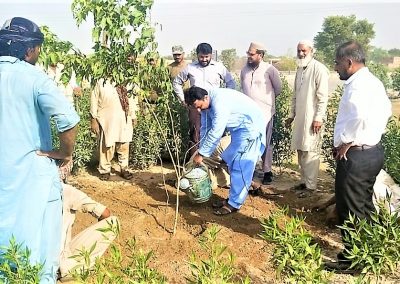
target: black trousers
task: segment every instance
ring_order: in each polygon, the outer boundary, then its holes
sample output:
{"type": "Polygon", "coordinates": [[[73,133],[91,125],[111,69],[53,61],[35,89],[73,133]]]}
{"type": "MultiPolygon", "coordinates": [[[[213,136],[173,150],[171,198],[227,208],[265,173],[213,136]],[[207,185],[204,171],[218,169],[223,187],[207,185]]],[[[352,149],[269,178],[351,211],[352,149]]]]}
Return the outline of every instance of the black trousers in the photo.
{"type": "Polygon", "coordinates": [[[376,146],[368,149],[363,149],[359,147],[353,147],[349,149],[346,155],[348,160],[341,159],[337,163],[335,183],[336,207],[341,226],[347,218],[348,220],[349,212],[361,219],[370,218],[370,214],[375,210],[372,199],[373,193],[373,188],[376,178],[383,166],[384,160],[384,152],[381,144],[377,144],[376,146]]]}
{"type": "Polygon", "coordinates": [[[198,145],[200,137],[201,116],[200,112],[195,108],[190,106],[188,111],[189,117],[189,147],[190,149],[189,154],[189,158],[191,157],[198,148],[198,145]]]}

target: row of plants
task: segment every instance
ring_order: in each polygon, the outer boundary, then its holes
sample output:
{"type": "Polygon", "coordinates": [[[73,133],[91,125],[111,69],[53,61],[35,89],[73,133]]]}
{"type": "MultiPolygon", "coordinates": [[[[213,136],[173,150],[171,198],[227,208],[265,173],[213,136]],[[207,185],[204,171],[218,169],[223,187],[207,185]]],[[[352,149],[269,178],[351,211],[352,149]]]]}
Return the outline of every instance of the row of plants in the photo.
{"type": "MultiPolygon", "coordinates": [[[[95,263],[91,265],[89,255],[95,248],[95,244],[86,250],[82,250],[73,257],[80,263],[71,274],[72,279],[78,283],[94,283],[98,284],[105,283],[121,284],[128,283],[159,284],[169,282],[157,269],[151,267],[151,263],[155,257],[153,251],[145,252],[139,248],[135,238],[122,242],[119,238],[119,224],[110,224],[107,228],[100,229],[104,232],[111,231],[117,236],[117,241],[112,243],[106,256],[96,259],[95,263]]],[[[200,247],[205,256],[201,257],[193,252],[187,262],[191,274],[186,276],[186,283],[191,284],[247,284],[251,283],[249,277],[241,277],[235,264],[235,257],[226,246],[220,243],[217,238],[220,229],[213,225],[203,233],[199,240],[200,247]]],[[[19,283],[39,284],[42,266],[41,264],[33,265],[29,263],[30,252],[12,239],[7,250],[0,255],[2,262],[0,262],[0,283],[21,284],[19,283]]]]}

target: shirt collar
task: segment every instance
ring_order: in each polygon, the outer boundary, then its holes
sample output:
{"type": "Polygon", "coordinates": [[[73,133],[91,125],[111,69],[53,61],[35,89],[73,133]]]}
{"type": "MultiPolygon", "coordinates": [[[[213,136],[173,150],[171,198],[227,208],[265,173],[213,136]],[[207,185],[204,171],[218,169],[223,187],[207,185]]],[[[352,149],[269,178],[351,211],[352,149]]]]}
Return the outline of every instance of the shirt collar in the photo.
{"type": "Polygon", "coordinates": [[[369,70],[367,67],[363,67],[360,69],[347,79],[344,83],[346,85],[350,84],[351,82],[360,76],[361,76],[366,73],[370,71],[369,70]]]}
{"type": "Polygon", "coordinates": [[[14,63],[18,61],[21,61],[17,58],[12,56],[0,56],[0,62],[5,62],[14,63]]]}

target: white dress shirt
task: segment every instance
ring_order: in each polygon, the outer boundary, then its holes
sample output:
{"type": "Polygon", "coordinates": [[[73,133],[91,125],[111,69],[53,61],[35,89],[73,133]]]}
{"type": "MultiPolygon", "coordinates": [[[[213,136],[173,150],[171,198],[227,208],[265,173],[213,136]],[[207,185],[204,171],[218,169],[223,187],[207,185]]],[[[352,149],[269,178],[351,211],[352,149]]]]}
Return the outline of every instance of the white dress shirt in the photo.
{"type": "Polygon", "coordinates": [[[226,88],[235,89],[235,81],[230,73],[227,69],[222,63],[212,60],[205,68],[197,61],[190,64],[185,67],[178,75],[174,80],[172,84],[175,93],[182,102],[184,102],[183,84],[188,80],[190,81],[190,86],[196,86],[204,89],[208,91],[214,88],[221,87],[222,82],[226,84],[226,88]]]}
{"type": "Polygon", "coordinates": [[[352,142],[355,145],[376,145],[381,139],[382,134],[384,133],[387,122],[391,115],[391,103],[387,95],[384,87],[381,81],[370,72],[367,67],[363,67],[351,76],[344,84],[344,92],[340,102],[334,132],[334,146],[339,147],[340,145],[352,142]]]}

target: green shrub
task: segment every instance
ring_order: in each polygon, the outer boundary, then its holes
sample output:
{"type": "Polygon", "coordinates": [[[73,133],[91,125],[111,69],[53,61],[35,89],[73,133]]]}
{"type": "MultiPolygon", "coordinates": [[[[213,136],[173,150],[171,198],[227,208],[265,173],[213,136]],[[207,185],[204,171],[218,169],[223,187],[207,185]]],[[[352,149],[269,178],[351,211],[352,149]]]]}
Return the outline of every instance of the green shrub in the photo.
{"type": "Polygon", "coordinates": [[[334,139],[334,126],[335,126],[339,103],[343,90],[343,86],[338,86],[334,92],[330,95],[327,108],[327,112],[326,117],[324,123],[324,135],[322,143],[321,153],[324,164],[325,163],[328,165],[327,170],[333,177],[335,175],[336,167],[336,162],[332,154],[333,143],[334,139]]]}
{"type": "Polygon", "coordinates": [[[94,151],[96,151],[97,147],[97,142],[95,136],[92,135],[91,130],[90,100],[90,90],[86,88],[83,92],[81,96],[74,96],[74,105],[76,110],[80,117],[80,121],[78,127],[78,131],[76,139],[76,143],[74,151],[74,170],[82,169],[87,167],[92,160],[94,151]]]}
{"type": "Polygon", "coordinates": [[[400,92],[400,67],[398,69],[397,67],[391,75],[392,83],[392,85],[393,89],[400,92]]]}
{"type": "Polygon", "coordinates": [[[371,214],[371,221],[365,219],[361,220],[351,215],[344,225],[339,227],[345,232],[343,241],[345,245],[344,255],[353,262],[351,267],[357,267],[362,268],[361,274],[363,278],[369,273],[373,274],[377,282],[382,274],[393,273],[397,271],[397,267],[400,263],[400,224],[398,218],[398,213],[390,214],[384,205],[379,205],[380,210],[371,214]]]}
{"type": "Polygon", "coordinates": [[[322,263],[321,250],[317,244],[313,242],[312,235],[303,226],[305,218],[296,216],[289,219],[285,218],[289,209],[281,209],[265,219],[261,221],[263,231],[260,236],[267,241],[270,241],[276,245],[273,254],[272,262],[276,268],[278,280],[284,277],[285,283],[328,283],[330,274],[323,270],[322,263]]]}
{"type": "Polygon", "coordinates": [[[399,184],[400,182],[400,118],[393,117],[389,122],[387,126],[387,132],[383,135],[382,143],[384,147],[385,153],[385,163],[384,168],[395,181],[399,184]]]}
{"type": "Polygon", "coordinates": [[[21,244],[17,244],[14,238],[12,238],[8,247],[6,248],[0,248],[0,283],[26,283],[35,284],[40,282],[40,278],[43,267],[42,263],[33,265],[29,261],[31,253],[27,247],[23,248],[21,244]]]}
{"type": "Polygon", "coordinates": [[[371,73],[372,73],[382,82],[385,87],[385,89],[388,89],[392,87],[391,77],[389,76],[388,72],[388,68],[384,65],[380,63],[374,63],[370,62],[367,66],[371,73]]]}
{"type": "Polygon", "coordinates": [[[251,283],[247,276],[244,280],[235,281],[235,276],[234,257],[232,253],[228,251],[226,246],[216,243],[217,239],[216,238],[220,230],[215,226],[213,226],[206,231],[205,235],[200,238],[199,242],[201,246],[208,254],[208,258],[201,260],[193,253],[189,262],[192,274],[191,277],[187,278],[188,283],[193,284],[212,284],[217,283],[221,284],[246,283],[251,283]]]}
{"type": "Polygon", "coordinates": [[[277,97],[276,102],[276,113],[274,118],[274,122],[272,138],[273,150],[273,163],[281,168],[286,164],[290,163],[294,152],[290,150],[291,144],[291,128],[285,127],[285,122],[289,115],[293,93],[287,81],[284,77],[281,77],[282,83],[282,90],[281,94],[277,97]]]}

